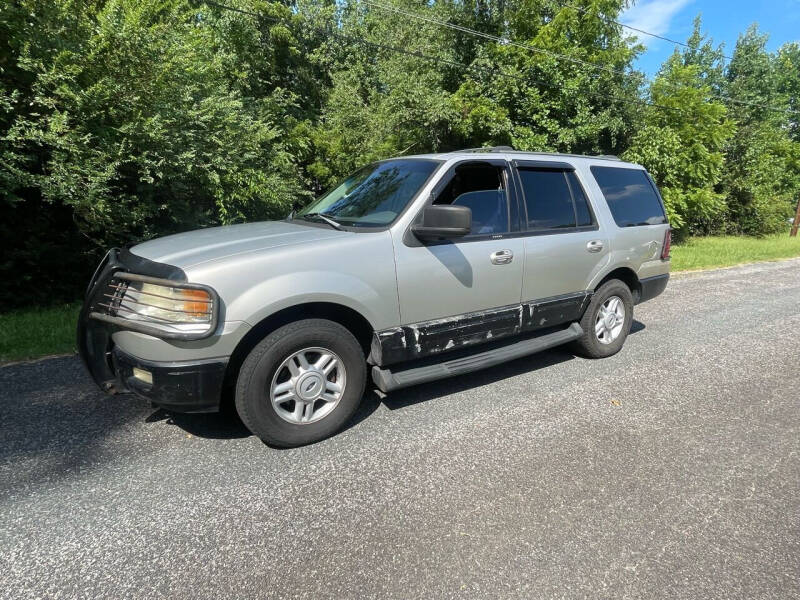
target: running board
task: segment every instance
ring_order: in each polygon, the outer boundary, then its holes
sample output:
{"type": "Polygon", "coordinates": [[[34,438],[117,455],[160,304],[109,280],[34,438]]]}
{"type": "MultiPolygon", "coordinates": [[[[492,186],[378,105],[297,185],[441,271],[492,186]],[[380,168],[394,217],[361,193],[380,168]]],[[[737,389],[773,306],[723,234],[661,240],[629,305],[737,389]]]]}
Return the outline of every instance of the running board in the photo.
{"type": "Polygon", "coordinates": [[[372,367],[372,378],[379,389],[385,392],[486,368],[524,356],[542,351],[577,339],[583,335],[583,330],[576,321],[565,329],[537,337],[523,340],[489,350],[462,357],[417,367],[403,368],[393,371],[389,368],[372,367]]]}

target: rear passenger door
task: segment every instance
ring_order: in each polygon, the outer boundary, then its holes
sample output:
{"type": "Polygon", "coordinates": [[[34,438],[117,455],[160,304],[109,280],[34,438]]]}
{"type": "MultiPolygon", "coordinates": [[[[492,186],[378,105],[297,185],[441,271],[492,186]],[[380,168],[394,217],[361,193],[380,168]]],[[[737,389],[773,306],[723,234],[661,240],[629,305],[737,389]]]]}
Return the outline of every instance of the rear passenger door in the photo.
{"type": "MultiPolygon", "coordinates": [[[[520,192],[522,220],[525,229],[522,303],[547,299],[557,315],[560,304],[580,310],[581,303],[590,282],[609,260],[609,241],[606,233],[601,230],[585,189],[573,166],[568,163],[546,161],[514,161],[515,178],[520,192]]],[[[556,324],[543,319],[537,326],[556,324]]]]}

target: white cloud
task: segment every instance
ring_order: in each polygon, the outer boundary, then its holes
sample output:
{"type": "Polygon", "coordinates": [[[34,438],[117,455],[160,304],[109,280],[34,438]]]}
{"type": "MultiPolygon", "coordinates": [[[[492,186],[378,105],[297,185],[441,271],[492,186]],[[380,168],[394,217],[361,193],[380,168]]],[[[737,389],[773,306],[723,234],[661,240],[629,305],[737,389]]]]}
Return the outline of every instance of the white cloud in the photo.
{"type": "MultiPolygon", "coordinates": [[[[643,2],[635,5],[623,13],[620,18],[622,23],[654,34],[663,35],[669,34],[672,18],[693,0],[646,0],[643,2]]],[[[659,39],[632,31],[630,33],[637,36],[640,42],[648,46],[653,46],[659,39]]]]}

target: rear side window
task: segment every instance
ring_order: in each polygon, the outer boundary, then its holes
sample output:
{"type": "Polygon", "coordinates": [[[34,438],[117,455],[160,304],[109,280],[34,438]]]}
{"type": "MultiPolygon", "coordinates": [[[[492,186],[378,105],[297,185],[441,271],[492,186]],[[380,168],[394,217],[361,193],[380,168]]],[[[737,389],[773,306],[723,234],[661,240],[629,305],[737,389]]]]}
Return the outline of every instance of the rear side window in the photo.
{"type": "Polygon", "coordinates": [[[521,165],[518,170],[527,212],[527,228],[533,230],[571,229],[594,225],[593,216],[584,191],[575,173],[570,170],[543,168],[527,168],[521,165]]]}
{"type": "Polygon", "coordinates": [[[571,194],[564,171],[556,170],[542,170],[518,169],[527,208],[528,228],[533,229],[549,229],[572,228],[576,227],[576,217],[571,194]]]}
{"type": "Polygon", "coordinates": [[[653,185],[645,171],[637,169],[592,166],[591,170],[604,196],[616,223],[620,227],[665,224],[667,220],[660,200],[653,185]]]}

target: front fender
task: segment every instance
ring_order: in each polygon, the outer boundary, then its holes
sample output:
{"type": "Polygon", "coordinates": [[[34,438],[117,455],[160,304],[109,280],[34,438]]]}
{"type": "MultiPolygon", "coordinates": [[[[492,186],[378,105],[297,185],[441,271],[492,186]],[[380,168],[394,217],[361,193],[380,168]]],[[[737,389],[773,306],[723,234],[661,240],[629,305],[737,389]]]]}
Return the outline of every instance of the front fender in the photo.
{"type": "Polygon", "coordinates": [[[397,325],[399,321],[399,311],[396,294],[383,293],[360,278],[346,273],[316,270],[307,270],[280,275],[261,282],[247,290],[228,305],[228,315],[234,315],[252,325],[283,309],[310,302],[328,302],[345,306],[361,314],[376,330],[397,325]]]}

